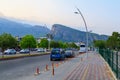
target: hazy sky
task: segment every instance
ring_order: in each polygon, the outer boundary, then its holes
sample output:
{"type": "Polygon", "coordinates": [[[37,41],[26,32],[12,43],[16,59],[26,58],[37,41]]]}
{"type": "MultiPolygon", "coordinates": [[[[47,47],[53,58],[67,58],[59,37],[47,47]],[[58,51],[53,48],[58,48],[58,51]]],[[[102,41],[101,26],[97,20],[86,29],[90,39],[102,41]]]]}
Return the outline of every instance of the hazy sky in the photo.
{"type": "Polygon", "coordinates": [[[81,30],[85,30],[84,23],[80,15],[77,15],[73,13],[76,11],[77,11],[75,7],[78,7],[81,11],[84,16],[88,26],[88,30],[91,30],[96,33],[103,34],[112,35],[110,34],[114,31],[120,32],[120,0],[0,0],[0,15],[3,15],[9,17],[17,18],[19,19],[33,21],[46,24],[48,25],[52,25],[56,23],[61,24],[75,28],[81,30]]]}

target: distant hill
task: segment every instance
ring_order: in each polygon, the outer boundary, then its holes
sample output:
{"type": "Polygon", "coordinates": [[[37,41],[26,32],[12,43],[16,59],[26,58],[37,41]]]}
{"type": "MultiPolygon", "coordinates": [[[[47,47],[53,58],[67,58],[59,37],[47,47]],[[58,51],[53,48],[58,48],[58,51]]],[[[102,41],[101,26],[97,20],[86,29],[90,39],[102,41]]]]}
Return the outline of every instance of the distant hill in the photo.
{"type": "MultiPolygon", "coordinates": [[[[45,37],[47,33],[50,33],[51,32],[54,37],[54,40],[58,41],[61,40],[59,41],[72,42],[81,42],[79,41],[85,42],[86,40],[86,32],[77,30],[63,25],[58,24],[54,24],[52,27],[51,31],[46,27],[38,25],[32,26],[34,25],[20,23],[20,22],[9,20],[11,19],[4,18],[0,18],[0,34],[5,33],[3,32],[8,33],[9,33],[13,35],[14,36],[19,36],[21,37],[25,35],[30,34],[34,36],[35,37],[45,37]]],[[[89,36],[89,42],[93,41],[94,40],[105,40],[109,37],[106,35],[101,35],[93,33],[90,33],[89,36]]]]}
{"type": "Polygon", "coordinates": [[[21,37],[27,34],[30,34],[36,37],[40,37],[43,36],[41,37],[47,36],[45,35],[51,31],[46,27],[38,25],[33,26],[28,24],[19,23],[14,21],[8,20],[10,19],[0,18],[0,34],[4,33],[4,32],[12,34],[14,36],[20,36],[21,37]]]}
{"type": "MultiPolygon", "coordinates": [[[[67,42],[79,42],[77,41],[81,42],[79,41],[86,42],[86,32],[77,30],[75,29],[73,29],[69,27],[59,24],[54,24],[52,27],[51,32],[53,35],[55,40],[59,41],[59,40],[67,42]]],[[[108,36],[106,35],[101,35],[93,33],[89,33],[89,37],[88,38],[89,42],[90,42],[94,40],[107,40],[108,38],[108,36]]]]}

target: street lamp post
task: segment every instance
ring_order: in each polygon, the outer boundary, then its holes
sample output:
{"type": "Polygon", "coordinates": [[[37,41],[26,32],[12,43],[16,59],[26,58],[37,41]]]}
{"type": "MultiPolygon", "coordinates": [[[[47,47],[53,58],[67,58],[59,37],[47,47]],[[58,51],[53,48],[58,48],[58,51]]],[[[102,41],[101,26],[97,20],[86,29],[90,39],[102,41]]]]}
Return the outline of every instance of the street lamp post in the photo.
{"type": "Polygon", "coordinates": [[[49,37],[48,39],[48,48],[50,51],[50,43],[51,39],[49,37]]]}
{"type": "Polygon", "coordinates": [[[48,42],[49,42],[48,44],[48,48],[50,51],[50,42],[53,38],[53,35],[50,33],[47,34],[48,42]]]}
{"type": "Polygon", "coordinates": [[[80,15],[82,18],[83,19],[86,30],[86,52],[88,57],[88,33],[87,24],[83,15],[79,9],[77,8],[76,8],[78,12],[75,12],[75,14],[80,14],[80,15]]]}

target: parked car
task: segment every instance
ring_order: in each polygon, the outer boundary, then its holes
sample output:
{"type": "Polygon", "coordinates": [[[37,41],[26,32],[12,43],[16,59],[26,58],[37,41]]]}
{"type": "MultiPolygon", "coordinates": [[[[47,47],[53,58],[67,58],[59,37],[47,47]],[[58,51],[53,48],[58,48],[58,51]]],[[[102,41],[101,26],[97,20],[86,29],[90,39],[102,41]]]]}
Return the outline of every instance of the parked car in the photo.
{"type": "Polygon", "coordinates": [[[39,48],[38,47],[37,52],[44,52],[44,49],[43,48],[39,48]]]}
{"type": "Polygon", "coordinates": [[[37,51],[37,48],[30,48],[30,51],[37,51]]]}
{"type": "Polygon", "coordinates": [[[24,49],[20,50],[20,53],[30,53],[30,50],[28,49],[24,49]]]}
{"type": "Polygon", "coordinates": [[[65,54],[65,55],[67,58],[70,57],[74,57],[75,55],[73,50],[71,49],[66,49],[65,54]]]}
{"type": "Polygon", "coordinates": [[[50,58],[51,62],[53,60],[61,60],[65,59],[65,54],[64,50],[63,50],[56,48],[57,49],[52,49],[50,56],[50,58]]]}
{"type": "Polygon", "coordinates": [[[16,50],[14,49],[8,49],[4,51],[4,54],[16,54],[16,50]]]}

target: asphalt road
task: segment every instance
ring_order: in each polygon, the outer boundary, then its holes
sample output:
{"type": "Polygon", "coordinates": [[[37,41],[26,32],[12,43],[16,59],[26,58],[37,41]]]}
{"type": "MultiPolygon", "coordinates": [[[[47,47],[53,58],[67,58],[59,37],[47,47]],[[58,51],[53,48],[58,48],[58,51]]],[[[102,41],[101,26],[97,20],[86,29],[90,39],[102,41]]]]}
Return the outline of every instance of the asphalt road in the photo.
{"type": "Polygon", "coordinates": [[[39,67],[40,71],[42,71],[46,68],[45,67],[47,63],[50,67],[52,63],[52,62],[57,63],[60,61],[50,61],[49,56],[50,55],[42,55],[44,56],[29,57],[23,58],[12,60],[0,61],[0,80],[17,80],[17,78],[28,76],[34,75],[36,68],[39,67]]]}

